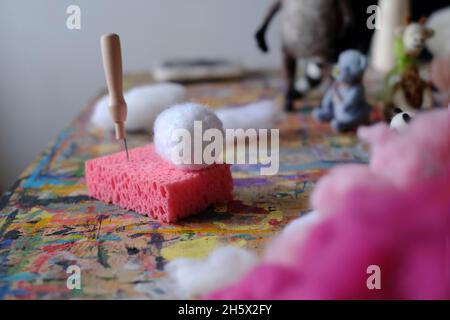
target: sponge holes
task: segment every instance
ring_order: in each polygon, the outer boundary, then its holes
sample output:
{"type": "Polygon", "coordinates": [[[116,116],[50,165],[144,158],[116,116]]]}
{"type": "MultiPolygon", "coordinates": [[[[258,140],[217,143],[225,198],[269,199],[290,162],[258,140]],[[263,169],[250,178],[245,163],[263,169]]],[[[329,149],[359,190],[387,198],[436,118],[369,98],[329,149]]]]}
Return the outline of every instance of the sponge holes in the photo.
{"type": "Polygon", "coordinates": [[[164,198],[166,197],[167,192],[165,188],[164,187],[160,187],[161,196],[164,198]]]}

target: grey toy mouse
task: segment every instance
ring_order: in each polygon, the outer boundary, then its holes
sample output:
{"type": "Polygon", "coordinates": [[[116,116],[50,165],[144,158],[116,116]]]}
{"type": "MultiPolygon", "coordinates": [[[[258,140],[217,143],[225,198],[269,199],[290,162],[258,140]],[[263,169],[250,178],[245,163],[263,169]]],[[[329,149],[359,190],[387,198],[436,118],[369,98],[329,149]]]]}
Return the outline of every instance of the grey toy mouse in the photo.
{"type": "Polygon", "coordinates": [[[326,122],[330,121],[333,128],[338,131],[343,132],[354,130],[360,125],[364,125],[369,124],[370,120],[371,107],[367,102],[365,96],[365,91],[362,82],[363,75],[367,65],[367,57],[360,52],[355,50],[346,50],[340,54],[337,64],[333,71],[335,79],[334,82],[326,92],[321,103],[320,108],[313,111],[313,116],[316,120],[326,122]]]}

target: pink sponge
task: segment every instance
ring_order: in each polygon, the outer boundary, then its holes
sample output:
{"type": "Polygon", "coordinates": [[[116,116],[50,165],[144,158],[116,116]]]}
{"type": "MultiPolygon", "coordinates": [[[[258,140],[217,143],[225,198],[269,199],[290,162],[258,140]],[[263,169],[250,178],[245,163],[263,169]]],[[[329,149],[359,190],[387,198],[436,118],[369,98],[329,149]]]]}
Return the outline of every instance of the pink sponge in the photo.
{"type": "Polygon", "coordinates": [[[163,222],[175,222],[179,219],[197,213],[206,208],[211,204],[231,200],[233,186],[230,165],[224,164],[216,164],[199,171],[184,171],[173,166],[164,161],[154,150],[153,144],[149,146],[132,149],[129,153],[130,161],[127,161],[123,152],[88,160],[85,164],[85,173],[90,196],[109,203],[111,202],[123,208],[135,211],[145,215],[149,215],[163,222]]]}

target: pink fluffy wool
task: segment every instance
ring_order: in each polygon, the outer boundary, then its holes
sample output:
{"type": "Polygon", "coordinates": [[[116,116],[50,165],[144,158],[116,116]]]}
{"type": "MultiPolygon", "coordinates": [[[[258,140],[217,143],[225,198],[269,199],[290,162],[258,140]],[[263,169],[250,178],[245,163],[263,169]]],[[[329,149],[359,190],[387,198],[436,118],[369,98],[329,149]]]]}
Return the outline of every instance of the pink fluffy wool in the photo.
{"type": "Polygon", "coordinates": [[[268,250],[267,256],[278,254],[281,262],[271,261],[258,266],[238,283],[208,296],[213,299],[450,299],[450,198],[449,115],[448,110],[439,110],[418,115],[407,129],[399,133],[389,130],[385,123],[359,130],[359,136],[371,144],[371,165],[346,165],[335,168],[319,182],[312,196],[312,205],[322,216],[320,222],[313,225],[304,239],[296,235],[280,237],[268,250]],[[381,289],[369,289],[367,285],[368,267],[373,265],[379,266],[381,289]],[[291,259],[284,259],[280,254],[290,255],[291,259]],[[281,250],[284,243],[290,252],[281,250]]]}

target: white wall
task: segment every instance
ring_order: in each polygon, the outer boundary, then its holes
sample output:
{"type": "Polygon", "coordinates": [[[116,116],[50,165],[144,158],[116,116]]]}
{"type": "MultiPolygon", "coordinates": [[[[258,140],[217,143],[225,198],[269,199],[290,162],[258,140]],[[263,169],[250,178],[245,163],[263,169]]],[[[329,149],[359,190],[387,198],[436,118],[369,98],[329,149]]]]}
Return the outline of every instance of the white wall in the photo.
{"type": "Polygon", "coordinates": [[[99,50],[99,38],[102,33],[115,32],[121,35],[125,71],[148,70],[158,62],[166,58],[206,56],[239,59],[249,67],[270,67],[279,66],[280,58],[277,18],[269,34],[270,54],[264,55],[257,50],[253,37],[255,29],[262,19],[272,0],[70,0],[0,0],[0,189],[5,190],[25,167],[39,154],[53,137],[105,86],[99,50]],[[66,9],[71,3],[81,6],[81,30],[67,30],[66,25],[66,9]]]}

